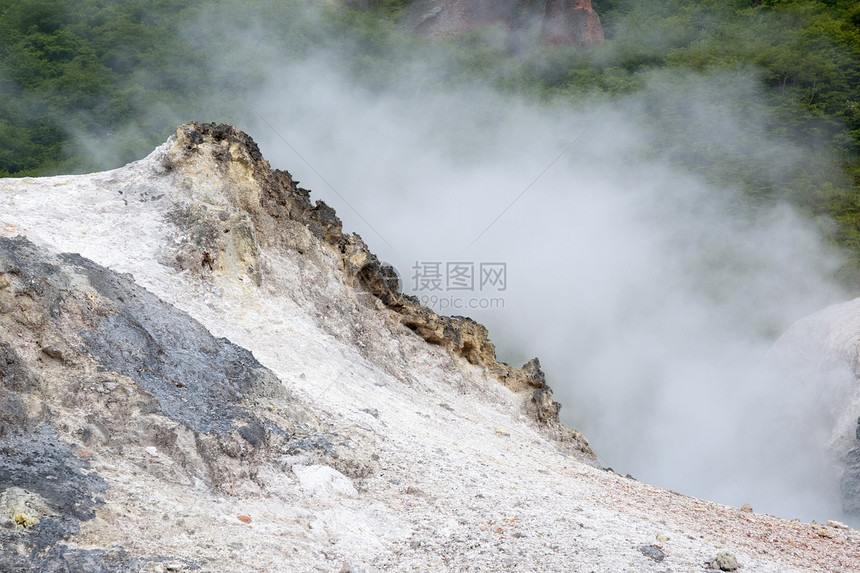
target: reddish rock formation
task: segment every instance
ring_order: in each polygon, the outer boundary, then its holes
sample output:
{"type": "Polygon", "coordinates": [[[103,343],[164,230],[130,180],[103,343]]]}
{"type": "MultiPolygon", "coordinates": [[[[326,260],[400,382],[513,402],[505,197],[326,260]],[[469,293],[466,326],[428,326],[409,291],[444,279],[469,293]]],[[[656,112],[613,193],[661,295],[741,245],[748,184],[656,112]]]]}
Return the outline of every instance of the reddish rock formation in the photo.
{"type": "Polygon", "coordinates": [[[584,47],[593,47],[604,40],[604,33],[597,13],[593,10],[591,0],[547,0],[542,27],[541,37],[543,45],[574,45],[584,47]]]}
{"type": "Polygon", "coordinates": [[[519,31],[536,22],[541,24],[541,43],[548,46],[571,45],[587,48],[599,44],[604,38],[603,32],[598,15],[593,11],[591,0],[415,0],[411,5],[406,20],[407,25],[419,34],[434,38],[448,38],[473,31],[479,28],[492,25],[503,25],[511,31],[519,31]]]}
{"type": "Polygon", "coordinates": [[[417,32],[425,36],[443,38],[463,34],[488,25],[503,24],[509,27],[512,25],[515,8],[519,2],[515,0],[417,0],[412,3],[407,19],[408,24],[417,32]]]}

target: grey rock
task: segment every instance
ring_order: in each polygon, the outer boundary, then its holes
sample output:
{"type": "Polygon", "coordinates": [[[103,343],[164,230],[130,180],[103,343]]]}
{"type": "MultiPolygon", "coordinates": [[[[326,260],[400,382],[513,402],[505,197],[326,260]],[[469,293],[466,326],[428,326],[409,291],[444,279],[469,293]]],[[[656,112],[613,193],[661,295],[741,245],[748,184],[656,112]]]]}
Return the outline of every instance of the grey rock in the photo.
{"type": "Polygon", "coordinates": [[[54,346],[46,346],[42,348],[42,352],[48,356],[54,359],[62,361],[64,360],[63,352],[58,348],[54,346]]]}
{"type": "Polygon", "coordinates": [[[666,553],[662,551],[661,547],[654,545],[644,545],[640,547],[640,551],[646,556],[652,559],[657,562],[662,562],[666,557],[666,553]]]}
{"type": "Polygon", "coordinates": [[[16,352],[6,341],[2,339],[4,333],[0,330],[0,387],[15,391],[24,391],[33,389],[38,385],[37,381],[23,364],[16,352]]]}
{"type": "Polygon", "coordinates": [[[728,552],[722,551],[717,553],[717,556],[711,561],[706,564],[710,569],[718,571],[734,571],[738,569],[739,565],[735,556],[728,552]]]}
{"type": "Polygon", "coordinates": [[[261,424],[255,421],[251,421],[250,423],[239,428],[238,432],[242,438],[243,438],[254,447],[259,447],[265,443],[266,435],[266,430],[261,424]]]}
{"type": "Polygon", "coordinates": [[[853,514],[860,514],[860,446],[850,449],[844,460],[843,472],[840,481],[841,496],[843,509],[846,513],[853,514]]]}

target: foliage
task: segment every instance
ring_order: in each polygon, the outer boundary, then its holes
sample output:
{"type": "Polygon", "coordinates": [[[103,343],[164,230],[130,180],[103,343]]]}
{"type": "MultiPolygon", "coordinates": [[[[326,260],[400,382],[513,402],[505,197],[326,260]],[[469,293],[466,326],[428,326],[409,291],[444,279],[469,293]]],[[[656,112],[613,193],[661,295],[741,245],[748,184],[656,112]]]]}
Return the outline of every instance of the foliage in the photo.
{"type": "Polygon", "coordinates": [[[387,17],[394,19],[398,18],[404,15],[411,2],[410,0],[367,0],[367,4],[370,8],[387,17]]]}

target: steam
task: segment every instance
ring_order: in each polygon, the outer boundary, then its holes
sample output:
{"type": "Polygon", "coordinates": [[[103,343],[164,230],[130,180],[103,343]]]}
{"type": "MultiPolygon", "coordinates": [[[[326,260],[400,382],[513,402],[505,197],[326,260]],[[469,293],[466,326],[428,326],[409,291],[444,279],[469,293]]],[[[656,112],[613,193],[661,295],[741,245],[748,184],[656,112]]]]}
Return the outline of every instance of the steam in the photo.
{"type": "MultiPolygon", "coordinates": [[[[673,162],[693,142],[709,153],[735,153],[777,187],[792,169],[809,161],[811,144],[770,140],[754,71],[743,70],[714,75],[650,75],[642,93],[615,101],[585,97],[581,103],[545,102],[503,93],[457,69],[444,51],[426,47],[414,53],[407,44],[371,82],[323,43],[297,57],[259,46],[258,19],[238,33],[229,21],[209,15],[197,30],[220,30],[230,47],[228,63],[215,54],[209,64],[215,77],[226,78],[238,61],[265,67],[264,81],[250,86],[226,117],[251,134],[274,167],[287,169],[319,198],[336,207],[347,231],[359,232],[375,252],[398,269],[407,289],[422,297],[411,279],[415,262],[505,262],[508,282],[503,309],[463,310],[436,308],[442,313],[469,314],[487,325],[502,359],[517,364],[539,355],[566,423],[584,432],[605,465],[645,481],[696,496],[791,517],[824,519],[839,516],[837,473],[827,466],[824,448],[851,380],[841,375],[813,382],[787,377],[770,349],[776,337],[797,319],[847,296],[829,280],[840,258],[825,246],[818,228],[786,206],[754,207],[736,190],[722,187],[673,162]],[[666,125],[680,138],[666,138],[666,125]]],[[[199,109],[225,113],[223,102],[208,102],[202,94],[199,109]]],[[[157,115],[177,122],[195,119],[162,110],[157,115]]],[[[307,12],[302,27],[316,17],[307,12]]]]}

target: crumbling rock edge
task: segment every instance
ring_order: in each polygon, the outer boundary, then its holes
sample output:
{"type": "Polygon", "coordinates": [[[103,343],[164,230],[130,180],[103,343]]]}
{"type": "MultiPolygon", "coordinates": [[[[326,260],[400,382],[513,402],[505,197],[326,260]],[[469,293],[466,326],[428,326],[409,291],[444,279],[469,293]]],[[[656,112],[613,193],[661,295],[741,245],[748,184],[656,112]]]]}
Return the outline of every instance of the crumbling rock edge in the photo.
{"type": "Polygon", "coordinates": [[[199,204],[190,204],[186,210],[176,215],[183,225],[193,220],[195,232],[163,263],[194,272],[230,272],[239,268],[260,285],[260,247],[278,243],[280,247],[302,253],[309,248],[293,231],[296,225],[306,228],[336,260],[344,284],[377,298],[395,318],[430,344],[442,346],[454,357],[484,368],[487,373],[513,392],[527,394],[527,413],[551,437],[593,463],[595,454],[580,431],[566,428],[559,420],[560,404],[554,400],[537,357],[518,369],[497,360],[494,347],[484,326],[469,318],[441,316],[421,304],[417,298],[402,293],[395,270],[379,261],[359,235],[345,233],[334,209],[319,199],[312,203],[309,190],[301,188],[288,171],[272,169],[250,136],[230,125],[209,123],[190,123],[178,127],[168,141],[161,162],[166,172],[185,170],[200,173],[212,165],[230,188],[222,190],[241,211],[243,216],[201,213],[199,204]],[[233,231],[222,233],[206,222],[215,218],[219,224],[228,224],[233,231]]]}

